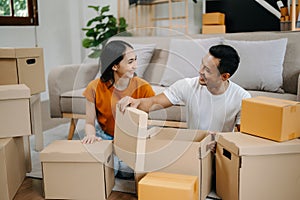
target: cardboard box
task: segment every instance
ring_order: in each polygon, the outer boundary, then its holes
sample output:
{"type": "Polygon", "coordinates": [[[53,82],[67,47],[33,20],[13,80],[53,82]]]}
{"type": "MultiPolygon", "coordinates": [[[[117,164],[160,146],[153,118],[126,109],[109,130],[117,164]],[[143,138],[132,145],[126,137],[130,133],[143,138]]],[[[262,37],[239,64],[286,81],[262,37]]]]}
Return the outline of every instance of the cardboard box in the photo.
{"type": "Polygon", "coordinates": [[[300,180],[299,182],[300,172],[299,168],[300,164],[300,139],[296,139],[280,143],[273,141],[245,134],[241,133],[221,133],[217,141],[216,156],[216,193],[224,200],[254,200],[261,200],[270,199],[274,200],[291,199],[300,199],[300,180]]]}
{"type": "Polygon", "coordinates": [[[0,133],[0,138],[20,136],[31,135],[30,106],[30,91],[27,86],[23,84],[17,85],[0,85],[0,122],[1,126],[0,133]]]}
{"type": "Polygon", "coordinates": [[[18,189],[21,185],[25,177],[26,173],[25,153],[24,152],[23,137],[17,137],[13,138],[8,138],[0,139],[0,200],[12,200],[14,197],[18,189]]]}
{"type": "Polygon", "coordinates": [[[103,140],[103,141],[85,145],[80,142],[82,141],[62,140],[58,140],[47,146],[40,154],[40,159],[42,164],[45,199],[86,199],[95,200],[93,199],[103,200],[107,199],[111,192],[114,185],[114,176],[112,150],[112,141],[103,140]]]}
{"type": "Polygon", "coordinates": [[[202,25],[225,25],[225,14],[223,13],[217,12],[214,12],[210,13],[204,13],[202,16],[202,25]]]}
{"type": "Polygon", "coordinates": [[[277,141],[284,141],[299,137],[300,137],[300,102],[292,101],[260,96],[262,97],[257,97],[245,99],[242,101],[241,118],[241,132],[250,134],[277,141]]]}
{"type": "Polygon", "coordinates": [[[45,76],[44,67],[43,48],[0,48],[0,85],[15,84],[26,84],[30,89],[32,94],[36,94],[45,91],[45,76]]]}
{"type": "Polygon", "coordinates": [[[202,25],[202,34],[211,34],[226,33],[226,26],[224,25],[202,25]]]}
{"type": "Polygon", "coordinates": [[[171,200],[198,200],[198,176],[191,176],[179,174],[175,174],[159,172],[151,172],[144,177],[140,180],[138,190],[138,194],[139,200],[152,200],[156,199],[171,200]]]}
{"type": "Polygon", "coordinates": [[[162,128],[154,127],[148,130],[147,125],[148,114],[140,110],[133,108],[127,108],[124,114],[117,109],[116,114],[114,149],[115,154],[130,167],[135,170],[138,177],[137,180],[141,177],[143,173],[152,172],[156,171],[181,174],[197,176],[199,181],[199,199],[205,199],[211,190],[212,172],[212,160],[213,156],[207,145],[213,140],[212,136],[208,135],[207,131],[192,130],[186,129],[162,128]]]}

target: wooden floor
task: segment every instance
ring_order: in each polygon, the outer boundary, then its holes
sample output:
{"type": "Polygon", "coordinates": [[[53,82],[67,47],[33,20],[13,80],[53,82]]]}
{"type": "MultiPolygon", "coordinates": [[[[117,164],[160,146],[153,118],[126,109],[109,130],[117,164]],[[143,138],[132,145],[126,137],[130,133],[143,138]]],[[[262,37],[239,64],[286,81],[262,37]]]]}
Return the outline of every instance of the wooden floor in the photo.
{"type": "MultiPolygon", "coordinates": [[[[41,179],[26,178],[21,186],[18,191],[14,199],[15,200],[44,200],[43,194],[42,181],[41,179]]],[[[135,195],[131,194],[124,193],[120,192],[112,192],[108,199],[109,200],[136,200],[138,199],[135,195]]]]}

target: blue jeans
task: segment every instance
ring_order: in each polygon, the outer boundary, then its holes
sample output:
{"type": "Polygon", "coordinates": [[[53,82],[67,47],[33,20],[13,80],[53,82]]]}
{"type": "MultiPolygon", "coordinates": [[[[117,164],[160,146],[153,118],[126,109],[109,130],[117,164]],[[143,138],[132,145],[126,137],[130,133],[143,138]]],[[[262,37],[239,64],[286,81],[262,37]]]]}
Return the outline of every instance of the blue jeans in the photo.
{"type": "Polygon", "coordinates": [[[95,125],[96,132],[96,136],[99,137],[104,140],[112,140],[114,139],[113,136],[110,135],[102,130],[102,129],[97,122],[95,125]]]}
{"type": "MultiPolygon", "coordinates": [[[[118,177],[123,178],[132,178],[134,171],[122,161],[115,155],[113,155],[114,161],[114,173],[115,177],[118,173],[118,177]]],[[[96,136],[99,137],[104,140],[113,140],[114,138],[114,137],[103,131],[99,124],[96,121],[95,126],[96,132],[96,136]]]]}

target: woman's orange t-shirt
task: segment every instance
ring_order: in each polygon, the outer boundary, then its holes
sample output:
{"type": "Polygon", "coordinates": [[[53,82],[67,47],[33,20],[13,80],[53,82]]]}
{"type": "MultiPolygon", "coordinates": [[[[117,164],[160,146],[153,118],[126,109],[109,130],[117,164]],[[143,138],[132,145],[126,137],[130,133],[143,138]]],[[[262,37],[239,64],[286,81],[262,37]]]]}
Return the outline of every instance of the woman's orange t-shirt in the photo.
{"type": "Polygon", "coordinates": [[[115,116],[116,107],[116,103],[122,98],[126,96],[130,96],[133,98],[144,98],[154,96],[155,94],[152,88],[149,83],[142,79],[138,77],[133,77],[130,81],[129,85],[126,90],[121,91],[112,86],[109,88],[110,83],[106,82],[102,82],[99,78],[94,80],[90,82],[83,93],[87,100],[91,102],[95,103],[97,119],[103,131],[113,136],[114,136],[115,116]]]}

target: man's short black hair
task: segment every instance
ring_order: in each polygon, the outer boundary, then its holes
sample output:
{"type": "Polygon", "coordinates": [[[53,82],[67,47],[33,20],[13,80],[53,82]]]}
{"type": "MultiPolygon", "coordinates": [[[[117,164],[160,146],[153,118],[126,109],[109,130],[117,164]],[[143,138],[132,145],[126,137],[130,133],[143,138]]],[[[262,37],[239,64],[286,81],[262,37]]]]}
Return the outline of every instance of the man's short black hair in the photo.
{"type": "Polygon", "coordinates": [[[240,62],[240,58],[236,50],[232,47],[228,45],[227,45],[222,44],[213,46],[209,49],[209,53],[216,58],[220,59],[220,63],[218,67],[220,74],[227,73],[229,73],[231,77],[234,74],[238,68],[239,62],[240,62]]]}

